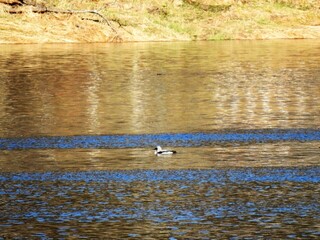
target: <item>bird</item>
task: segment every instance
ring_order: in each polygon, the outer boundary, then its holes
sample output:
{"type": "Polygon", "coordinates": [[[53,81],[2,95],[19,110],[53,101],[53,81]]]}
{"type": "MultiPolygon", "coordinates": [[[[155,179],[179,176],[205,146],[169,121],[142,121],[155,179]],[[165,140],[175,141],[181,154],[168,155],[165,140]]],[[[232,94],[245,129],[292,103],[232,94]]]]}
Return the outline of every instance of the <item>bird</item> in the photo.
{"type": "Polygon", "coordinates": [[[161,146],[157,146],[154,150],[155,150],[154,154],[158,156],[163,155],[169,155],[176,154],[177,152],[173,150],[166,150],[161,148],[161,146]]]}

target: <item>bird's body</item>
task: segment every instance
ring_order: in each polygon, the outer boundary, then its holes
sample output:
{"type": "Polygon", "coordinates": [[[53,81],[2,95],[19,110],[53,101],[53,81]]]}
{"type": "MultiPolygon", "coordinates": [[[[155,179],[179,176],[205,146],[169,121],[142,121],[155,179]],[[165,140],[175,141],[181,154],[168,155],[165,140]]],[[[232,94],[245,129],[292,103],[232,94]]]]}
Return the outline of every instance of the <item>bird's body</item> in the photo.
{"type": "Polygon", "coordinates": [[[158,156],[161,155],[171,155],[176,153],[176,151],[172,150],[166,150],[161,148],[161,146],[157,146],[154,150],[155,150],[154,154],[158,156]]]}

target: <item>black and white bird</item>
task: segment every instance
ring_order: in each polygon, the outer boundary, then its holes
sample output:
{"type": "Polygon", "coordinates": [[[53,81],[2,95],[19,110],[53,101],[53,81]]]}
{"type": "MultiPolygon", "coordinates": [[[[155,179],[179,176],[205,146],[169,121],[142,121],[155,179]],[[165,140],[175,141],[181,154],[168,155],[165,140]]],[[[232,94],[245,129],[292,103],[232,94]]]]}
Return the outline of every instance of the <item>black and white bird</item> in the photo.
{"type": "Polygon", "coordinates": [[[177,153],[176,151],[172,150],[166,150],[161,148],[161,146],[157,146],[154,150],[155,150],[154,154],[158,156],[163,155],[171,155],[177,153]]]}

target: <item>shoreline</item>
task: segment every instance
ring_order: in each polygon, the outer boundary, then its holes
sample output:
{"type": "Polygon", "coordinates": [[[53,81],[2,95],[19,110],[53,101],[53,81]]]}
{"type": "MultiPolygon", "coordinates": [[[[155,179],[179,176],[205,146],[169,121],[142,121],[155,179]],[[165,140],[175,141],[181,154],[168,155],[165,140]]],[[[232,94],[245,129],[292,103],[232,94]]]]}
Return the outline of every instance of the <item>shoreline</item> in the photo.
{"type": "Polygon", "coordinates": [[[225,0],[221,5],[221,1],[187,0],[182,1],[174,0],[150,1],[146,3],[142,1],[123,1],[106,6],[98,1],[94,2],[87,0],[76,5],[71,1],[60,0],[55,6],[51,1],[45,1],[46,7],[40,9],[39,4],[16,6],[0,3],[0,13],[2,20],[0,24],[0,44],[36,44],[51,43],[55,44],[72,43],[80,43],[163,42],[237,40],[264,40],[287,39],[320,39],[320,2],[315,4],[312,0],[297,1],[289,0],[276,1],[272,0],[266,2],[262,0],[248,1],[225,0]]]}
{"type": "Polygon", "coordinates": [[[271,38],[266,38],[264,39],[236,39],[214,40],[164,40],[142,41],[133,41],[111,42],[26,42],[28,43],[22,42],[6,42],[4,43],[0,42],[0,46],[17,45],[71,45],[92,44],[137,44],[142,43],[140,44],[147,43],[181,43],[202,42],[210,42],[231,41],[242,41],[240,42],[249,41],[302,41],[319,41],[320,43],[320,38],[275,38],[269,39],[271,38]]]}

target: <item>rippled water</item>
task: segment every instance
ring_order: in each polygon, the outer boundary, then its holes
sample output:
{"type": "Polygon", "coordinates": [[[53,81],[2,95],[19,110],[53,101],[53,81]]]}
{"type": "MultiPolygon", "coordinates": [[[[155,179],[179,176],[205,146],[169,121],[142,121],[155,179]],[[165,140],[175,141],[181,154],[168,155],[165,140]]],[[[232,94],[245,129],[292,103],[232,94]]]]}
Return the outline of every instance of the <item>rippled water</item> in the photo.
{"type": "Polygon", "coordinates": [[[136,239],[318,239],[320,235],[320,168],[320,41],[316,40],[282,41],[226,41],[218,42],[67,45],[2,45],[0,52],[0,239],[58,239],[77,238],[136,239]],[[173,156],[156,157],[152,150],[156,144],[172,147],[179,153],[173,156]]]}
{"type": "Polygon", "coordinates": [[[59,173],[46,173],[4,174],[0,179],[2,185],[1,196],[2,194],[1,207],[7,210],[2,212],[2,234],[11,238],[18,236],[58,237],[93,238],[170,238],[174,239],[187,238],[255,238],[315,238],[320,236],[318,227],[320,208],[319,197],[319,167],[301,169],[293,168],[282,170],[270,168],[263,169],[217,170],[196,170],[154,171],[148,170],[99,172],[95,171],[59,173]]]}
{"type": "Polygon", "coordinates": [[[42,45],[36,46],[14,45],[5,45],[1,49],[1,54],[0,111],[1,136],[6,137],[50,135],[127,134],[182,132],[204,132],[225,129],[305,128],[318,128],[320,120],[319,41],[228,41],[209,43],[145,43],[114,45],[42,45]]]}

